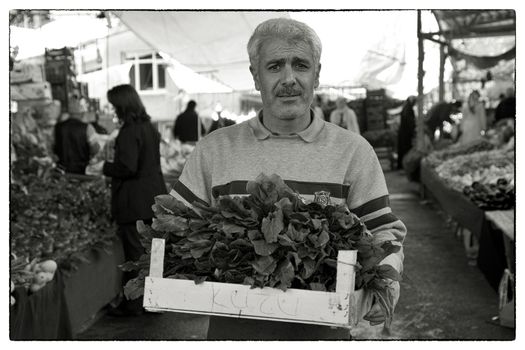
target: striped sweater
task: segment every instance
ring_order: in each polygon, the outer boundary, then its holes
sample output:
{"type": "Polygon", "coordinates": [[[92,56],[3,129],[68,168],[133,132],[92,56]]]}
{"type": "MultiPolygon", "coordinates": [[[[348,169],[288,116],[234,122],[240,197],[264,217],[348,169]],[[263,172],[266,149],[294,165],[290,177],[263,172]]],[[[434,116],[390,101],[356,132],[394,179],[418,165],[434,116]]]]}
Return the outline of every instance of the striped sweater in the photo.
{"type": "MultiPolygon", "coordinates": [[[[316,191],[329,191],[332,204],[346,203],[349,209],[364,222],[377,241],[394,240],[402,244],[406,233],[406,227],[392,212],[389,205],[389,196],[381,166],[373,149],[367,141],[359,135],[337,126],[314,116],[308,128],[294,135],[275,135],[265,128],[260,118],[254,118],[239,124],[219,129],[202,139],[197,145],[188,160],[178,181],[173,186],[172,195],[189,205],[195,201],[211,204],[221,195],[246,195],[246,181],[254,180],[260,173],[279,175],[293,189],[307,200],[312,200],[316,191]]],[[[387,257],[383,262],[391,265],[402,273],[403,252],[402,248],[399,253],[387,257]]]]}

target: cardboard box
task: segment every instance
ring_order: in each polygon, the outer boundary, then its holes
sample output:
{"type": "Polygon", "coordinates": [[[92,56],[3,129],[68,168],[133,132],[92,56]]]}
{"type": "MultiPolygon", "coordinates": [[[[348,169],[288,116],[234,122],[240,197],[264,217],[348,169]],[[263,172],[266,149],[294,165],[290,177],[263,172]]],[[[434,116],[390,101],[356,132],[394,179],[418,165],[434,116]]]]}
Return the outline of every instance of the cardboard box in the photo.
{"type": "Polygon", "coordinates": [[[10,84],[36,83],[41,83],[45,82],[45,76],[43,66],[35,64],[23,62],[15,62],[14,67],[12,71],[10,71],[10,84]]]}

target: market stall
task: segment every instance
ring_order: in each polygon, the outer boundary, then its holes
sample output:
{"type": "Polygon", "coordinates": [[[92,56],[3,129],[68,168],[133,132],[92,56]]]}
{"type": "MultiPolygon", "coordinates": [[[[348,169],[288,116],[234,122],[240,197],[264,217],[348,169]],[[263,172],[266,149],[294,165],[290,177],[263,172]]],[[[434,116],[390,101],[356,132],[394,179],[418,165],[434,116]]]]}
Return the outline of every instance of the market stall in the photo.
{"type": "Polygon", "coordinates": [[[509,120],[488,131],[485,137],[461,146],[453,145],[441,150],[430,153],[421,163],[421,178],[424,194],[434,198],[442,209],[458,226],[458,231],[469,236],[465,239],[467,251],[472,248],[467,246],[476,240],[474,250],[477,256],[477,265],[484,274],[487,280],[495,290],[501,289],[502,278],[506,278],[505,270],[508,269],[511,275],[514,270],[514,226],[515,192],[514,188],[515,162],[514,120],[509,120]]]}
{"type": "Polygon", "coordinates": [[[35,109],[27,107],[19,110],[11,116],[11,141],[10,222],[10,278],[12,283],[11,314],[11,339],[70,339],[84,327],[102,308],[121,292],[121,272],[117,267],[124,261],[121,241],[115,239],[115,229],[111,222],[109,206],[109,190],[103,177],[65,174],[57,167],[51,150],[54,123],[59,114],[36,114],[35,109]]]}

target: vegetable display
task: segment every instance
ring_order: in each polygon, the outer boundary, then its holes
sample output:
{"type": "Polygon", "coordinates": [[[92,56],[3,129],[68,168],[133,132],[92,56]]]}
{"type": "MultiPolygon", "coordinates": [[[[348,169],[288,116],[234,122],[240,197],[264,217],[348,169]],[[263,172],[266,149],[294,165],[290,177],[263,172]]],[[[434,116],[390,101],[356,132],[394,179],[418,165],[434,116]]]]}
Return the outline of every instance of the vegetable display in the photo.
{"type": "Polygon", "coordinates": [[[478,139],[462,145],[456,144],[441,150],[433,152],[426,157],[427,163],[432,167],[437,167],[444,162],[448,160],[456,157],[462,155],[462,156],[478,152],[485,151],[489,151],[495,148],[494,144],[484,139],[478,139]]]}
{"type": "Polygon", "coordinates": [[[496,148],[495,150],[478,152],[464,155],[459,155],[444,162],[435,169],[439,176],[445,180],[450,187],[462,193],[464,187],[472,185],[473,182],[479,182],[485,184],[495,183],[500,178],[505,178],[508,182],[514,181],[514,150],[504,151],[496,148]]]}
{"type": "Polygon", "coordinates": [[[391,282],[401,280],[399,273],[389,265],[379,265],[384,258],[400,250],[400,244],[392,241],[377,242],[362,222],[343,205],[325,205],[315,202],[307,203],[287,186],[279,176],[273,175],[269,177],[262,174],[254,181],[248,182],[246,189],[249,195],[242,197],[220,196],[215,206],[206,206],[195,202],[190,209],[170,195],[156,196],[153,208],[155,215],[151,227],[138,222],[137,226],[147,252],[137,261],[129,261],[121,266],[124,271],[138,271],[138,277],[128,282],[123,292],[131,300],[143,294],[144,279],[149,273],[149,258],[152,237],[166,239],[164,266],[164,278],[192,279],[197,283],[207,281],[247,284],[255,287],[270,287],[282,289],[294,288],[327,291],[335,291],[337,256],[338,250],[357,250],[356,289],[365,288],[375,296],[386,318],[385,328],[389,328],[393,315],[394,303],[391,282]]]}
{"type": "MultiPolygon", "coordinates": [[[[36,283],[41,286],[52,276],[48,275],[39,275],[38,264],[52,259],[66,273],[75,270],[79,262],[85,262],[91,249],[98,248],[109,250],[113,243],[114,231],[110,216],[110,193],[103,178],[93,178],[89,181],[71,178],[59,172],[46,148],[34,142],[34,130],[30,116],[22,116],[13,126],[12,135],[14,156],[11,165],[10,200],[10,276],[15,285],[29,288],[36,283]]],[[[54,263],[47,262],[43,264],[44,270],[54,263]]],[[[40,288],[32,287],[34,291],[40,288]]]]}
{"type": "Polygon", "coordinates": [[[509,182],[504,178],[499,178],[496,182],[492,182],[487,185],[477,182],[472,183],[472,185],[464,187],[463,192],[473,202],[480,208],[486,210],[507,210],[513,208],[515,205],[515,191],[513,182],[509,182]]]}
{"type": "Polygon", "coordinates": [[[160,145],[161,165],[162,173],[168,175],[180,175],[188,157],[192,152],[195,146],[188,144],[184,144],[177,140],[171,140],[168,142],[163,140],[160,145]]]}

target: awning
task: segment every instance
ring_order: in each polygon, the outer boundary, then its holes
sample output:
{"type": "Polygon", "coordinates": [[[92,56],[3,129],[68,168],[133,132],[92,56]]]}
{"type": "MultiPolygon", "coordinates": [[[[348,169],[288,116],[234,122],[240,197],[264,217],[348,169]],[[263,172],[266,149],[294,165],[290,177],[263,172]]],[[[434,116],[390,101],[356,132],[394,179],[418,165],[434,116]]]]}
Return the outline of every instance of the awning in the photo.
{"type": "Polygon", "coordinates": [[[165,53],[196,72],[223,84],[234,90],[253,90],[253,80],[249,70],[249,62],[246,45],[251,34],[258,24],[270,18],[279,17],[288,17],[288,12],[272,12],[194,11],[112,11],[117,17],[139,37],[152,46],[165,53]]]}
{"type": "Polygon", "coordinates": [[[203,93],[225,93],[234,92],[231,88],[203,76],[197,73],[173,59],[167,54],[161,52],[160,54],[165,61],[169,63],[167,70],[170,77],[177,87],[190,94],[203,93]]]}
{"type": "Polygon", "coordinates": [[[77,75],[77,81],[88,83],[88,90],[90,98],[99,98],[101,101],[101,105],[103,105],[103,101],[107,101],[106,96],[108,90],[116,85],[125,84],[129,84],[130,82],[129,72],[131,67],[131,63],[124,63],[124,64],[112,66],[107,69],[103,69],[90,73],[77,75]]]}

